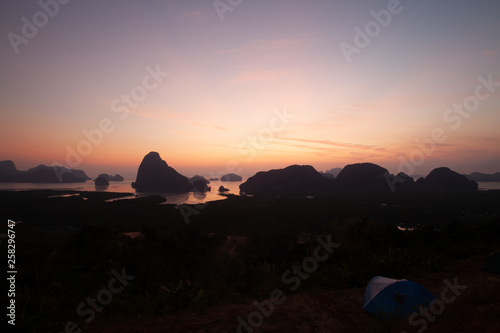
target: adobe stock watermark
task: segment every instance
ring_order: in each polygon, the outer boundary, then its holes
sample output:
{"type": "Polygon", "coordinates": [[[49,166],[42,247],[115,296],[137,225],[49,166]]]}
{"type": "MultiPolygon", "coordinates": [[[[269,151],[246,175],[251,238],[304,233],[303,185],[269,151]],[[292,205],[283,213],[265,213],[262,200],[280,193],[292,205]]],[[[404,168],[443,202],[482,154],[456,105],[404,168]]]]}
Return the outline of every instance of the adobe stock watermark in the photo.
{"type": "MultiPolygon", "coordinates": [[[[267,145],[275,139],[275,134],[284,130],[296,116],[295,114],[289,113],[285,106],[281,110],[276,108],[272,110],[274,115],[269,121],[269,126],[263,128],[255,135],[250,135],[238,145],[238,153],[242,156],[248,156],[246,161],[250,162],[257,156],[257,152],[265,149],[267,145]]],[[[207,207],[208,203],[205,203],[193,205],[182,204],[178,206],[184,221],[186,224],[190,224],[190,216],[199,214],[201,210],[207,207]]],[[[226,163],[226,169],[218,172],[209,172],[209,178],[220,178],[225,174],[233,173],[238,174],[242,172],[242,168],[240,164],[237,160],[231,160],[226,163]]]]}
{"type": "MultiPolygon", "coordinates": [[[[145,69],[147,73],[143,78],[140,84],[133,87],[129,93],[123,93],[111,102],[110,108],[112,112],[118,115],[118,119],[123,121],[129,116],[131,109],[135,109],[148,97],[149,93],[158,88],[161,83],[169,76],[169,72],[163,72],[158,63],[155,69],[148,65],[145,69]]],[[[54,161],[51,166],[58,166],[63,165],[67,168],[75,168],[81,164],[84,157],[88,156],[92,153],[94,148],[100,145],[104,140],[105,135],[113,132],[116,128],[115,121],[107,117],[100,120],[96,128],[90,129],[83,129],[81,132],[85,139],[80,140],[75,146],[66,145],[66,156],[64,164],[54,161]]],[[[60,182],[62,182],[62,175],[65,169],[59,168],[56,172],[60,182]]]]}
{"type": "Polygon", "coordinates": [[[373,10],[369,12],[373,19],[366,23],[363,30],[357,26],[354,27],[354,31],[353,44],[350,44],[343,41],[339,45],[342,52],[348,64],[352,62],[352,56],[355,54],[360,54],[362,50],[369,46],[374,38],[378,37],[381,33],[383,29],[388,27],[394,16],[400,14],[404,8],[399,0],[388,0],[387,9],[383,9],[378,12],[373,10]]]}
{"type": "MultiPolygon", "coordinates": [[[[483,75],[478,77],[479,84],[477,84],[473,93],[465,97],[461,103],[454,103],[452,107],[446,109],[442,116],[444,122],[451,125],[451,130],[455,131],[459,129],[463,123],[464,119],[468,119],[473,113],[479,109],[481,102],[490,98],[497,90],[500,86],[500,81],[493,80],[493,74],[489,74],[486,78],[483,75]]],[[[441,127],[437,127],[433,129],[428,138],[421,140],[414,140],[417,144],[417,148],[412,151],[407,158],[399,156],[400,162],[398,168],[398,172],[402,172],[410,175],[414,173],[416,167],[422,165],[426,159],[434,153],[438,144],[444,143],[447,139],[446,129],[441,127]]],[[[386,176],[390,189],[394,192],[395,188],[395,184],[404,180],[400,177],[391,178],[386,176]]]]}
{"type": "MultiPolygon", "coordinates": [[[[83,320],[88,324],[90,323],[96,318],[96,311],[100,313],[104,310],[104,307],[108,305],[113,301],[114,295],[121,293],[130,281],[134,280],[137,276],[127,275],[124,266],[121,272],[121,274],[114,270],[110,271],[113,277],[108,281],[107,288],[104,288],[98,291],[95,297],[88,297],[76,307],[76,312],[79,317],[87,317],[83,320]]],[[[59,333],[80,333],[82,330],[75,321],[69,321],[65,325],[64,330],[59,333]]]]}
{"type": "Polygon", "coordinates": [[[41,29],[47,25],[49,21],[55,17],[60,12],[60,6],[68,4],[71,0],[39,0],[37,3],[41,9],[32,15],[31,20],[24,15],[21,19],[22,23],[21,30],[21,35],[12,32],[8,32],[7,36],[13,49],[17,55],[20,51],[20,44],[29,44],[29,41],[36,37],[41,29]]]}
{"type": "MultiPolygon", "coordinates": [[[[319,244],[315,249],[312,256],[304,258],[301,265],[294,264],[291,269],[284,272],[282,276],[282,282],[288,286],[291,292],[296,291],[300,286],[302,281],[308,279],[310,275],[317,271],[319,263],[327,260],[336,248],[340,247],[340,243],[332,243],[330,234],[325,241],[320,237],[315,238],[319,244]]],[[[257,310],[249,313],[246,320],[239,316],[237,319],[238,324],[237,333],[251,333],[263,324],[265,319],[270,317],[274,313],[276,305],[281,305],[286,301],[286,297],[281,289],[275,289],[270,294],[270,298],[261,302],[254,301],[253,304],[257,310]]]]}
{"type": "Polygon", "coordinates": [[[244,1],[245,0],[214,0],[212,3],[215,10],[221,22],[223,22],[225,13],[234,11],[235,8],[241,5],[244,1]]]}
{"type": "MultiPolygon", "coordinates": [[[[434,322],[438,316],[442,314],[445,310],[447,305],[452,303],[461,295],[461,291],[467,290],[468,286],[458,284],[458,278],[454,277],[453,284],[447,279],[442,282],[447,286],[441,290],[440,299],[435,299],[429,304],[429,308],[420,307],[418,312],[412,313],[409,318],[409,324],[412,326],[419,326],[417,332],[420,333],[424,332],[427,328],[429,323],[434,322]]],[[[407,333],[409,332],[403,331],[400,333],[407,333]]]]}

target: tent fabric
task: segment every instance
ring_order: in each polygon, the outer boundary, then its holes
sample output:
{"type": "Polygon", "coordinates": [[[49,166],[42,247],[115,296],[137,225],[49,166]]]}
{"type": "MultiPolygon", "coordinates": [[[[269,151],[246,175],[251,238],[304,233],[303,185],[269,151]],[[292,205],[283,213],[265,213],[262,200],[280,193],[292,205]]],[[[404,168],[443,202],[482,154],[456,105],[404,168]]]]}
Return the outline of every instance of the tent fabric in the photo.
{"type": "Polygon", "coordinates": [[[500,274],[500,250],[494,252],[489,255],[483,263],[481,267],[482,270],[485,271],[497,274],[500,274]]]}
{"type": "Polygon", "coordinates": [[[376,276],[369,283],[363,301],[363,309],[383,319],[402,319],[408,317],[415,311],[419,311],[419,307],[427,307],[436,297],[425,288],[414,282],[406,280],[399,280],[376,276]]]}
{"type": "Polygon", "coordinates": [[[392,279],[380,276],[376,276],[369,282],[363,301],[363,308],[365,308],[368,304],[370,302],[376,297],[376,295],[386,287],[396,282],[401,281],[407,281],[405,280],[400,280],[392,279]]]}

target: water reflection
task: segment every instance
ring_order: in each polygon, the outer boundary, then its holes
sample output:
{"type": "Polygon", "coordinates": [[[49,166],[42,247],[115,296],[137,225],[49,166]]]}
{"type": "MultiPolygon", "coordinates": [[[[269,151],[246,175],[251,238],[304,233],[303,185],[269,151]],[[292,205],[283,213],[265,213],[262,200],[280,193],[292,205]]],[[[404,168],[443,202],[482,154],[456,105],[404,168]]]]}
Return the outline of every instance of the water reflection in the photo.
{"type": "Polygon", "coordinates": [[[97,185],[96,183],[95,187],[95,191],[99,192],[103,192],[108,190],[109,186],[110,185],[97,185]]]}
{"type": "MultiPolygon", "coordinates": [[[[96,187],[94,182],[78,183],[64,183],[58,184],[48,183],[44,184],[38,183],[0,183],[0,190],[12,190],[16,191],[31,190],[48,190],[71,191],[88,191],[130,193],[134,193],[133,197],[126,197],[127,200],[136,197],[140,197],[154,195],[159,195],[164,197],[168,200],[164,204],[173,204],[177,205],[185,203],[188,204],[200,204],[211,201],[224,200],[227,198],[219,194],[217,190],[221,185],[229,190],[226,194],[230,194],[239,195],[239,185],[243,182],[233,182],[211,181],[209,185],[213,190],[210,192],[202,193],[198,192],[180,193],[137,193],[131,186],[131,180],[126,180],[122,182],[109,181],[109,187],[96,187]]],[[[120,198],[115,200],[125,199],[126,198],[120,198]]]]}

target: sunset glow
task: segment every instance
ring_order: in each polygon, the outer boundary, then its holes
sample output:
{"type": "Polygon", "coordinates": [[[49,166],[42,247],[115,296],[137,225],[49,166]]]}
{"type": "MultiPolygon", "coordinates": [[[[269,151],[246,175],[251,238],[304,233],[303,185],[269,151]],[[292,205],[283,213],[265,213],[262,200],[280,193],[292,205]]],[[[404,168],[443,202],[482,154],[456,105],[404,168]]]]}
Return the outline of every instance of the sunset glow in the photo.
{"type": "Polygon", "coordinates": [[[156,150],[167,163],[186,175],[220,173],[236,163],[242,175],[250,176],[257,171],[297,164],[309,164],[321,171],[358,162],[374,162],[396,173],[405,160],[414,166],[413,174],[426,174],[435,167],[447,166],[460,173],[500,171],[500,3],[492,1],[400,1],[398,14],[392,14],[390,22],[371,38],[369,44],[347,59],[340,46],[342,42],[355,45],[356,26],[363,30],[374,17],[371,11],[388,10],[390,1],[357,1],[355,5],[348,1],[246,1],[223,14],[223,22],[211,1],[75,1],[59,6],[58,11],[33,37],[15,47],[8,36],[11,32],[22,37],[23,17],[31,18],[42,7],[34,1],[3,2],[0,6],[2,39],[0,58],[2,77],[0,84],[1,136],[0,160],[14,160],[18,169],[24,170],[39,164],[58,164],[85,170],[91,177],[103,172],[134,175],[143,155],[156,150]],[[434,138],[436,129],[441,129],[438,142],[434,138]],[[464,103],[462,112],[453,107],[464,103]]]}

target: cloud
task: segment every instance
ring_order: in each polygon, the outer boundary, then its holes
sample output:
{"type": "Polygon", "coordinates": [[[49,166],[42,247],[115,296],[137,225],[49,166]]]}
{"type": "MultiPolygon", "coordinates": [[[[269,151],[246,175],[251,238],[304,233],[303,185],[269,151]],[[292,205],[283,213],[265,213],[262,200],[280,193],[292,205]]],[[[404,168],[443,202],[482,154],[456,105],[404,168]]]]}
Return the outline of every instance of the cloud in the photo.
{"type": "Polygon", "coordinates": [[[385,148],[369,145],[358,144],[339,142],[335,142],[327,140],[315,140],[295,138],[279,138],[279,140],[292,141],[307,143],[326,145],[333,146],[341,148],[349,148],[380,151],[386,151],[386,149],[385,148]]]}

